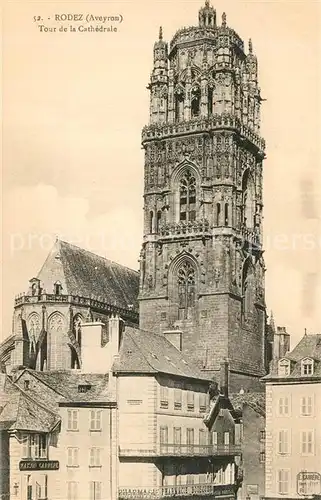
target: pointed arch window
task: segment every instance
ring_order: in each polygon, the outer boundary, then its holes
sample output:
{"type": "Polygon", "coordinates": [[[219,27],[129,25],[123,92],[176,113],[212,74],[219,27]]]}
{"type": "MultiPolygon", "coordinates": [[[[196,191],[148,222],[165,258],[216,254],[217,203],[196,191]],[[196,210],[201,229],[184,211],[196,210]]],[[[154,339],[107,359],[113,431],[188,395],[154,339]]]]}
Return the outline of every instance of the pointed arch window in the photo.
{"type": "Polygon", "coordinates": [[[35,340],[36,339],[39,337],[40,329],[40,318],[38,314],[34,313],[30,316],[29,321],[28,330],[30,338],[35,340]]]}
{"type": "Polygon", "coordinates": [[[247,170],[244,174],[242,183],[243,203],[242,202],[243,208],[243,223],[246,227],[250,228],[254,228],[255,216],[255,187],[253,177],[247,170]]]}
{"type": "Polygon", "coordinates": [[[50,361],[50,369],[62,369],[63,367],[64,353],[63,336],[66,329],[64,317],[58,312],[55,312],[50,318],[48,324],[49,340],[50,338],[49,345],[50,353],[49,357],[50,361]]]}
{"type": "Polygon", "coordinates": [[[229,224],[229,208],[228,203],[225,203],[225,211],[224,216],[225,226],[228,226],[229,224]]]}
{"type": "Polygon", "coordinates": [[[216,205],[216,226],[220,226],[221,210],[221,205],[222,204],[218,203],[216,205]]]}
{"type": "Polygon", "coordinates": [[[175,100],[175,120],[178,121],[182,121],[184,118],[184,93],[182,89],[180,88],[176,91],[175,100]]]}
{"type": "Polygon", "coordinates": [[[195,305],[195,295],[196,275],[194,266],[189,262],[185,262],[178,270],[178,291],[179,313],[179,319],[187,319],[189,316],[191,308],[195,305]]]}
{"type": "Polygon", "coordinates": [[[153,232],[153,215],[154,217],[153,211],[150,211],[149,216],[149,234],[152,234],[153,232]]]}
{"type": "MultiPolygon", "coordinates": [[[[73,331],[74,337],[78,344],[79,348],[81,348],[82,340],[82,328],[83,318],[78,314],[74,317],[73,322],[73,331]]],[[[80,363],[78,355],[74,346],[70,346],[71,352],[71,368],[74,369],[79,369],[80,367],[80,363]]]]}
{"type": "Polygon", "coordinates": [[[195,221],[196,217],[196,181],[195,177],[188,170],[182,178],[181,177],[179,194],[180,200],[180,212],[179,217],[180,221],[187,222],[195,221]]]}
{"type": "Polygon", "coordinates": [[[196,87],[192,89],[191,96],[191,115],[192,117],[196,117],[199,116],[200,112],[200,104],[201,96],[200,89],[197,87],[196,87]]]}
{"type": "Polygon", "coordinates": [[[245,317],[254,310],[253,309],[255,298],[255,281],[254,270],[252,264],[247,260],[244,265],[243,270],[242,282],[243,302],[243,312],[245,317]]]}
{"type": "Polygon", "coordinates": [[[161,211],[159,211],[157,212],[156,221],[156,233],[159,233],[161,221],[161,215],[162,217],[161,211]]]}
{"type": "Polygon", "coordinates": [[[213,113],[213,100],[214,92],[213,87],[209,87],[208,90],[208,114],[210,117],[213,113]]]}
{"type": "Polygon", "coordinates": [[[81,347],[81,334],[82,336],[81,329],[82,323],[83,321],[81,316],[80,315],[76,315],[74,319],[73,325],[73,329],[76,341],[78,342],[79,347],[81,347]]]}

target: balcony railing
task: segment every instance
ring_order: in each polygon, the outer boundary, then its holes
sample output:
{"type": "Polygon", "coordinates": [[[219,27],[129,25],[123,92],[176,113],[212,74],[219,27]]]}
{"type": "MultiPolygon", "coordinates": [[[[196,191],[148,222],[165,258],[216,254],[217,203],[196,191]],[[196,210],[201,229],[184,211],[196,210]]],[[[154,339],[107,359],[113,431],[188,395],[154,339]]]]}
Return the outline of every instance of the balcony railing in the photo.
{"type": "Polygon", "coordinates": [[[231,444],[227,445],[211,445],[163,444],[156,446],[140,444],[131,444],[126,448],[122,446],[119,450],[120,457],[178,457],[193,457],[228,456],[241,455],[241,449],[240,445],[231,444]]]}
{"type": "Polygon", "coordinates": [[[142,133],[142,142],[144,142],[162,138],[168,136],[172,136],[191,133],[223,128],[237,131],[242,136],[256,146],[258,150],[263,152],[265,148],[265,141],[249,127],[246,125],[242,124],[238,117],[230,113],[214,114],[207,118],[197,118],[189,121],[176,123],[156,124],[149,125],[144,127],[142,133]]]}
{"type": "Polygon", "coordinates": [[[163,239],[185,236],[190,234],[194,236],[199,235],[201,236],[205,234],[210,234],[210,228],[208,220],[199,220],[201,221],[186,222],[172,223],[164,224],[160,229],[160,234],[163,239]]]}
{"type": "Polygon", "coordinates": [[[202,484],[171,486],[166,486],[155,488],[141,487],[143,488],[120,488],[118,491],[118,500],[149,500],[176,497],[192,497],[215,496],[234,496],[235,489],[233,485],[215,485],[211,483],[207,484],[202,484]]]}
{"type": "Polygon", "coordinates": [[[259,247],[260,245],[260,236],[257,230],[249,228],[243,227],[241,230],[237,231],[237,234],[238,238],[249,243],[250,244],[259,247]]]}
{"type": "Polygon", "coordinates": [[[128,316],[136,320],[138,319],[138,311],[131,309],[127,309],[121,308],[99,299],[79,296],[63,294],[58,295],[45,293],[40,295],[30,295],[24,294],[20,295],[15,298],[15,306],[26,304],[30,304],[47,302],[54,303],[61,303],[70,304],[88,307],[106,312],[117,312],[128,316]]]}

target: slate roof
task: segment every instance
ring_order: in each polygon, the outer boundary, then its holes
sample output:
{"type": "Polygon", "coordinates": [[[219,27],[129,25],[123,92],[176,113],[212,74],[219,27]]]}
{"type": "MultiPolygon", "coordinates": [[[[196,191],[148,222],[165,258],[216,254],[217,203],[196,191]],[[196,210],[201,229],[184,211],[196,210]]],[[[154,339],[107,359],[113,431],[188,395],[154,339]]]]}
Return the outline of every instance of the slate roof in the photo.
{"type": "Polygon", "coordinates": [[[0,414],[0,429],[48,432],[60,422],[60,416],[44,406],[41,402],[36,400],[24,391],[16,384],[14,384],[8,377],[6,385],[6,400],[0,414]]]}
{"type": "Polygon", "coordinates": [[[246,405],[253,409],[257,413],[265,417],[266,412],[265,399],[265,392],[249,392],[244,394],[236,393],[231,393],[229,397],[234,409],[238,411],[242,412],[244,405],[246,405]]]}
{"type": "Polygon", "coordinates": [[[316,360],[321,361],[321,335],[317,334],[313,335],[305,335],[292,351],[287,354],[286,358],[294,361],[298,361],[306,357],[310,357],[316,360]]]}
{"type": "Polygon", "coordinates": [[[70,403],[76,405],[80,403],[99,403],[114,402],[108,390],[108,374],[84,374],[68,371],[41,372],[28,369],[25,369],[18,373],[15,383],[7,375],[1,382],[0,429],[13,430],[21,430],[43,432],[48,432],[60,422],[59,409],[59,404],[70,403]],[[86,392],[78,392],[78,385],[85,385],[90,386],[86,392]],[[28,390],[24,390],[22,383],[26,380],[30,381],[28,390]]]}
{"type": "Polygon", "coordinates": [[[152,333],[130,327],[126,327],[124,332],[118,360],[114,362],[113,370],[119,373],[162,373],[182,377],[202,380],[210,383],[210,379],[205,375],[178,350],[164,335],[152,333]]]}
{"type": "Polygon", "coordinates": [[[109,378],[108,374],[84,374],[66,370],[42,372],[30,370],[26,370],[57,393],[59,402],[67,402],[71,403],[86,402],[93,402],[102,403],[111,402],[112,398],[108,389],[108,382],[109,378]],[[78,392],[78,385],[85,385],[90,386],[85,393],[78,392]]]}
{"type": "Polygon", "coordinates": [[[133,270],[86,250],[58,239],[44,263],[37,277],[40,281],[45,292],[49,294],[53,293],[55,282],[59,281],[62,286],[62,294],[74,295],[89,298],[94,298],[122,308],[128,309],[128,305],[134,305],[133,309],[137,311],[138,305],[137,299],[139,290],[139,273],[133,270]]]}
{"type": "Polygon", "coordinates": [[[272,360],[270,373],[263,378],[263,380],[279,379],[279,378],[291,380],[296,379],[307,379],[305,378],[314,379],[312,378],[321,379],[321,334],[313,334],[311,335],[304,335],[303,337],[290,353],[289,351],[284,357],[280,358],[290,360],[290,373],[287,375],[278,376],[278,364],[279,360],[272,360]],[[305,358],[310,358],[314,360],[314,370],[312,375],[306,376],[302,376],[301,371],[301,361],[305,358]]]}

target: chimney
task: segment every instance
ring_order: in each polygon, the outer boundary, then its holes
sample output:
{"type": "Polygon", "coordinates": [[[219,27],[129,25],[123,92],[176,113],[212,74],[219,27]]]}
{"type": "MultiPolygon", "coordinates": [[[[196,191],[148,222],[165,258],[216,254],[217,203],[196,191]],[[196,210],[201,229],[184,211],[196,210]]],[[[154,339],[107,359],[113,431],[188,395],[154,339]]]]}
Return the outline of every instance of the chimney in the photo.
{"type": "Polygon", "coordinates": [[[182,351],[182,332],[178,330],[170,330],[172,331],[167,331],[163,332],[163,334],[168,341],[173,345],[180,351],[182,351]]]}
{"type": "Polygon", "coordinates": [[[118,315],[114,315],[108,319],[108,330],[109,340],[107,345],[109,349],[110,362],[111,368],[116,356],[118,356],[124,328],[124,322],[118,315]]]}
{"type": "Polygon", "coordinates": [[[117,316],[112,316],[108,321],[108,342],[104,343],[104,333],[105,325],[100,322],[88,322],[82,324],[82,373],[106,373],[110,372],[115,358],[118,354],[123,326],[123,321],[117,316]]]}
{"type": "Polygon", "coordinates": [[[223,396],[227,398],[228,397],[229,381],[229,364],[228,360],[226,360],[220,363],[220,392],[223,396]]]}
{"type": "Polygon", "coordinates": [[[273,348],[273,358],[275,359],[279,359],[283,358],[286,354],[286,353],[290,351],[290,335],[286,332],[286,328],[278,326],[277,331],[274,335],[273,348]]]}
{"type": "Polygon", "coordinates": [[[82,343],[81,352],[82,362],[81,369],[83,373],[104,373],[108,372],[108,353],[106,347],[102,347],[102,337],[104,324],[101,322],[88,322],[82,324],[82,343]]]}

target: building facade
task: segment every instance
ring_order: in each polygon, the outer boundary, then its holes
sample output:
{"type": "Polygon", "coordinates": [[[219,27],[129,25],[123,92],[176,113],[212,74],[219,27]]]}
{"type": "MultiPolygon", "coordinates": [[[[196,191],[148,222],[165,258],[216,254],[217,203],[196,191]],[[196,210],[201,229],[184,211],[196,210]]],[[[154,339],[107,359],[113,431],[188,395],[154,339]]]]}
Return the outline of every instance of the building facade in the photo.
{"type": "Polygon", "coordinates": [[[279,351],[279,357],[273,361],[270,373],[264,378],[266,386],[266,458],[265,481],[265,498],[270,499],[282,498],[295,499],[321,494],[321,335],[305,335],[295,348],[291,351],[285,350],[282,346],[290,347],[285,338],[279,351]]]}
{"type": "Polygon", "coordinates": [[[13,369],[10,376],[3,374],[2,394],[4,403],[0,413],[1,442],[5,458],[2,462],[1,479],[1,493],[4,498],[19,500],[38,500],[48,498],[55,500],[115,500],[167,498],[235,498],[238,488],[236,462],[240,454],[231,426],[225,432],[224,445],[213,438],[204,421],[209,409],[209,381],[194,365],[187,361],[176,345],[180,340],[180,332],[169,332],[169,337],[147,333],[125,325],[118,317],[108,319],[108,341],[103,343],[105,325],[99,321],[83,324],[82,365],[81,370],[40,371],[24,368],[13,369]],[[228,441],[225,433],[231,433],[228,441]]]}
{"type": "Polygon", "coordinates": [[[228,26],[225,13],[218,25],[215,10],[207,0],[198,15],[198,26],[178,30],[168,45],[163,39],[162,29],[154,46],[154,63],[149,86],[150,94],[150,122],[142,131],[142,142],[145,153],[144,188],[144,239],[141,252],[140,295],[140,328],[158,333],[177,327],[183,332],[183,352],[194,357],[200,368],[211,375],[219,371],[220,361],[227,357],[230,361],[231,386],[257,388],[259,379],[266,373],[265,346],[265,328],[266,324],[264,276],[265,270],[262,243],[262,216],[263,210],[262,187],[264,141],[260,136],[260,90],[258,82],[258,65],[251,41],[246,52],[243,42],[234,30],[228,26]]]}
{"type": "Polygon", "coordinates": [[[238,492],[238,499],[257,500],[265,496],[265,453],[266,429],[265,393],[259,392],[253,392],[245,393],[237,394],[230,394],[230,400],[235,412],[238,414],[241,424],[240,438],[241,450],[241,483],[238,492]]]}

